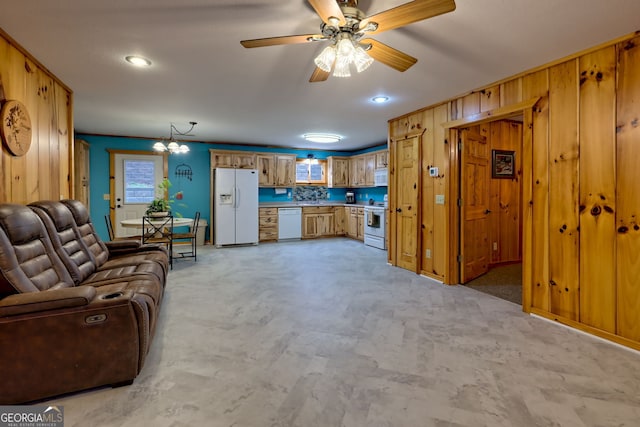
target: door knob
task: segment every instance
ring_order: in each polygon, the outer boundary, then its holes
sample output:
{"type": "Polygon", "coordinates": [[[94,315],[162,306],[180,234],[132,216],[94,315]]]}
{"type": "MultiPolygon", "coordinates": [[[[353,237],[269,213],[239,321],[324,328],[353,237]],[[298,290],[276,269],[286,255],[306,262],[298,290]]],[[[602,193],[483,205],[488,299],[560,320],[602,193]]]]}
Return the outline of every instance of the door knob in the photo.
{"type": "Polygon", "coordinates": [[[401,211],[402,213],[402,209],[400,208],[396,208],[396,212],[400,213],[401,211]]]}

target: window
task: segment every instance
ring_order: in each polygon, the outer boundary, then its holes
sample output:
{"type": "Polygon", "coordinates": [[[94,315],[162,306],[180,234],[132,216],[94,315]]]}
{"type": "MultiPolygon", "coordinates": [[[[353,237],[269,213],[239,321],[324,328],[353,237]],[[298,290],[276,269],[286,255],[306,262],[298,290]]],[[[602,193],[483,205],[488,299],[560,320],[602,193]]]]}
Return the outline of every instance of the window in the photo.
{"type": "Polygon", "coordinates": [[[155,179],[155,162],[142,160],[130,160],[124,159],[124,203],[129,204],[149,204],[155,197],[156,192],[155,179]]]}

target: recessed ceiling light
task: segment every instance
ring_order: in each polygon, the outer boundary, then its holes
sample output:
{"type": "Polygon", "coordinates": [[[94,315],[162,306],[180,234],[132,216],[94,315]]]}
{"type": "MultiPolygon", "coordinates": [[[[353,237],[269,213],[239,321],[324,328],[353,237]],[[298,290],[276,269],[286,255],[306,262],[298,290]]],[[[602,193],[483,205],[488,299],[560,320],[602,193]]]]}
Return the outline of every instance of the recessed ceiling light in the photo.
{"type": "Polygon", "coordinates": [[[374,103],[385,103],[389,101],[389,97],[385,96],[376,96],[371,99],[374,103]]]}
{"type": "Polygon", "coordinates": [[[335,143],[341,140],[342,138],[341,136],[333,134],[315,133],[308,133],[303,136],[307,141],[319,143],[335,143]]]}
{"type": "Polygon", "coordinates": [[[125,60],[131,64],[138,67],[147,67],[151,66],[151,61],[146,58],[139,56],[134,55],[130,55],[130,56],[125,57],[125,60]]]}

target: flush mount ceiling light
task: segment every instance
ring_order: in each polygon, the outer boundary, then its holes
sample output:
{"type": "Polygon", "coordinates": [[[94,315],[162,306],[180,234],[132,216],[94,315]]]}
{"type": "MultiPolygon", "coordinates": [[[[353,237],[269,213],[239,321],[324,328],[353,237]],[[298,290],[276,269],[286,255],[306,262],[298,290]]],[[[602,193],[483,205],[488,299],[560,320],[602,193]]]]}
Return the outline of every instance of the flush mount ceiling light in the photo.
{"type": "Polygon", "coordinates": [[[385,103],[389,101],[389,97],[385,96],[376,96],[372,98],[371,101],[375,103],[385,103]]]}
{"type": "Polygon", "coordinates": [[[195,136],[190,133],[198,122],[192,121],[190,123],[191,127],[187,131],[183,132],[178,131],[174,125],[170,123],[170,135],[168,143],[165,146],[165,143],[161,141],[154,143],[153,148],[156,151],[163,152],[167,151],[170,154],[177,154],[186,153],[190,151],[188,146],[184,144],[180,145],[174,138],[174,134],[182,136],[195,136]]]}
{"type": "Polygon", "coordinates": [[[305,140],[310,142],[321,143],[334,143],[339,142],[342,138],[341,136],[333,134],[315,133],[308,133],[303,136],[305,140]]]}
{"type": "Polygon", "coordinates": [[[148,67],[152,64],[150,60],[146,58],[139,56],[135,55],[125,56],[125,60],[131,64],[137,67],[148,67]]]}

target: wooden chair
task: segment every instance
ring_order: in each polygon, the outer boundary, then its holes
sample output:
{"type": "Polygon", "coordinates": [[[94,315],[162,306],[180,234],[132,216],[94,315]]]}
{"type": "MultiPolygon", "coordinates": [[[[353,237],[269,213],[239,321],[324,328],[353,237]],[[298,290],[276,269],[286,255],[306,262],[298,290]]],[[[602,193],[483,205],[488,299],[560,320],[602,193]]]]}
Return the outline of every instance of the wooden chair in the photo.
{"type": "Polygon", "coordinates": [[[174,240],[188,240],[191,246],[191,250],[177,253],[181,257],[194,257],[194,262],[197,261],[197,233],[199,225],[200,215],[199,211],[195,213],[194,223],[189,232],[181,233],[176,233],[172,236],[174,240]]]}
{"type": "Polygon", "coordinates": [[[165,245],[168,251],[170,267],[172,270],[173,248],[173,215],[168,215],[161,217],[148,216],[144,215],[142,219],[142,236],[141,240],[143,244],[147,243],[165,245]]]}
{"type": "Polygon", "coordinates": [[[140,241],[141,239],[141,235],[135,235],[120,237],[115,237],[115,235],[110,215],[105,215],[105,220],[107,228],[109,239],[111,241],[133,240],[137,240],[140,241]]]}

